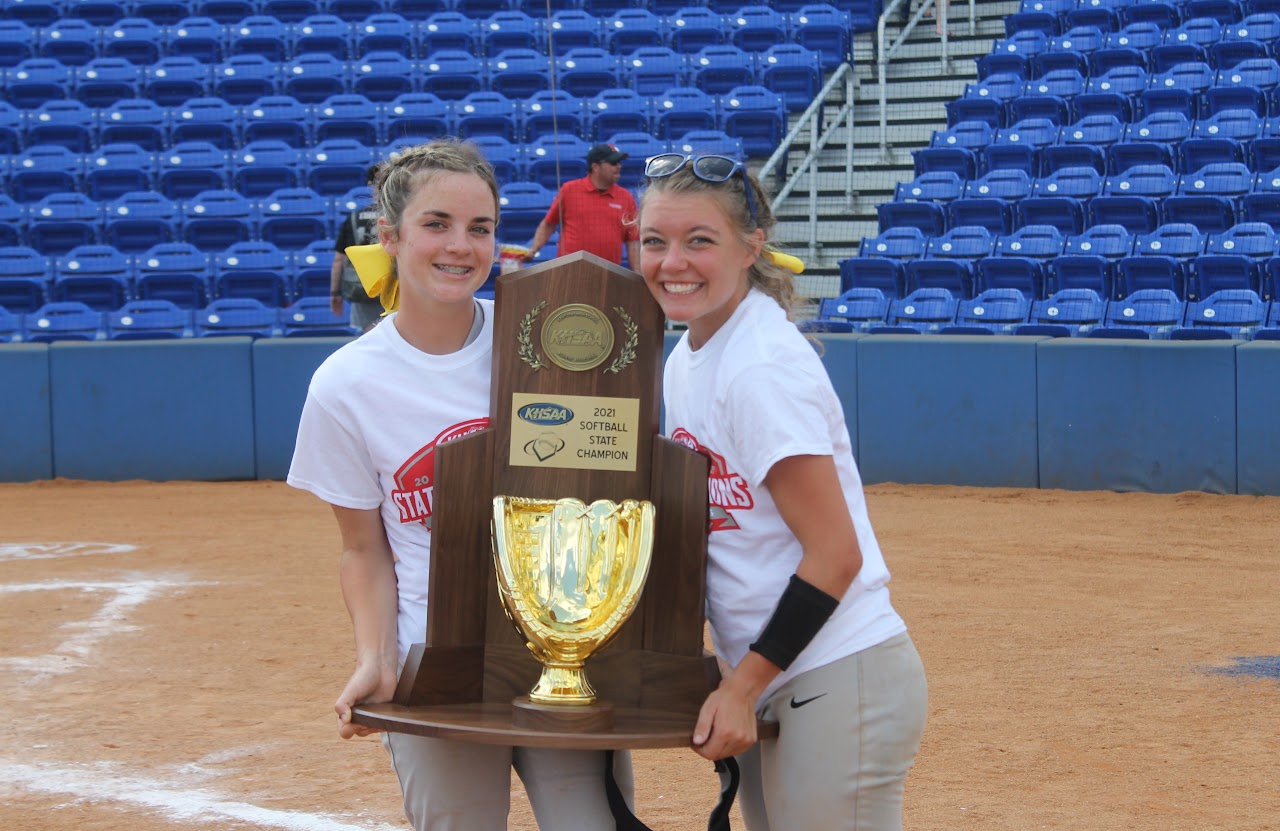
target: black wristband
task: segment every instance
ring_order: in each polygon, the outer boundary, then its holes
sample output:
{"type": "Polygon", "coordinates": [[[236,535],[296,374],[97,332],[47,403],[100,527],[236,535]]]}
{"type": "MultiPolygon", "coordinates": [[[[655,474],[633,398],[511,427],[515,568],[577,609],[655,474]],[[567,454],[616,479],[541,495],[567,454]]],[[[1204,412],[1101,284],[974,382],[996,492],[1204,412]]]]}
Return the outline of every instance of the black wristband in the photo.
{"type": "Polygon", "coordinates": [[[786,670],[800,653],[810,642],[836,609],[840,601],[795,575],[791,576],[789,584],[782,594],[772,615],[756,642],[752,643],[749,648],[765,657],[781,669],[786,670]]]}

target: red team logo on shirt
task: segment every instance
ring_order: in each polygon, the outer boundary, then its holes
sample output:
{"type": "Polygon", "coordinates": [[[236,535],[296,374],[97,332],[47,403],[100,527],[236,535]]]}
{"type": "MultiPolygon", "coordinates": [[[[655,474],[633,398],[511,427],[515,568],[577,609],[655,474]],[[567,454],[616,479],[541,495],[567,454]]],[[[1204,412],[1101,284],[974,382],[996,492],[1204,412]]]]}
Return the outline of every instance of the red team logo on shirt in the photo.
{"type": "Polygon", "coordinates": [[[703,446],[685,428],[678,428],[671,436],[672,440],[707,456],[711,462],[708,482],[710,531],[731,530],[741,528],[729,509],[750,510],[754,505],[746,480],[739,474],[728,471],[724,457],[703,446]]]}
{"type": "Polygon", "coordinates": [[[434,487],[434,449],[445,442],[471,434],[488,427],[490,420],[486,417],[462,422],[443,431],[431,442],[415,453],[396,473],[394,477],[397,487],[391,495],[399,511],[401,523],[419,522],[431,529],[432,495],[434,487]]]}

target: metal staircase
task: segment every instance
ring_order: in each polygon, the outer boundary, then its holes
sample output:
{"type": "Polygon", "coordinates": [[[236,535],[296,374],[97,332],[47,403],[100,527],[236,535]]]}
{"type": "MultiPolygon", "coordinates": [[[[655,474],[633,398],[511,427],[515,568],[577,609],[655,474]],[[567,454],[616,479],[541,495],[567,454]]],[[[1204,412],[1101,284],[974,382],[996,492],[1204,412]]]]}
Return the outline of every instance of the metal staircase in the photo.
{"type": "MultiPolygon", "coordinates": [[[[782,150],[761,167],[766,187],[783,197],[774,207],[778,222],[774,235],[780,249],[806,260],[806,271],[799,279],[799,295],[813,299],[839,294],[838,261],[856,254],[860,238],[877,234],[876,205],[892,199],[895,185],[913,178],[911,151],[926,146],[935,130],[946,129],[945,103],[961,96],[965,85],[976,78],[975,58],[988,53],[994,41],[1004,35],[1004,17],[1018,10],[1017,0],[975,4],[973,33],[970,28],[968,4],[954,3],[950,13],[947,71],[942,71],[942,46],[931,18],[921,19],[893,54],[887,68],[885,149],[881,147],[879,88],[875,32],[861,33],[855,39],[851,81],[831,84],[823,104],[824,117],[812,165],[804,163],[814,144],[813,113],[792,117],[792,142],[782,150]],[[851,89],[854,98],[851,115],[845,107],[851,89]],[[852,141],[852,176],[848,175],[850,137],[852,141]]],[[[902,30],[896,23],[886,22],[887,41],[892,42],[902,30]]]]}

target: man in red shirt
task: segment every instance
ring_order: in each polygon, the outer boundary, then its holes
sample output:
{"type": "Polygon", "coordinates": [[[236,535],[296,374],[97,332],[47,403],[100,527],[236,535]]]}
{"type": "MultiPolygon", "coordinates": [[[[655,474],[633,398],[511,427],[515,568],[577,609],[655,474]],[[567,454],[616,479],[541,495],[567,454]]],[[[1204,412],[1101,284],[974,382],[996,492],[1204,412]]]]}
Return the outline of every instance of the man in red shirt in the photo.
{"type": "Polygon", "coordinates": [[[567,182],[561,187],[546,216],[539,225],[529,246],[529,259],[535,256],[546,243],[556,228],[561,227],[556,255],[561,256],[581,250],[588,251],[604,259],[621,264],[624,244],[628,263],[634,270],[639,264],[638,231],[635,222],[637,210],[634,198],[628,190],[617,184],[621,174],[621,163],[629,156],[613,145],[601,143],[591,148],[586,157],[589,167],[588,176],[567,182]]]}

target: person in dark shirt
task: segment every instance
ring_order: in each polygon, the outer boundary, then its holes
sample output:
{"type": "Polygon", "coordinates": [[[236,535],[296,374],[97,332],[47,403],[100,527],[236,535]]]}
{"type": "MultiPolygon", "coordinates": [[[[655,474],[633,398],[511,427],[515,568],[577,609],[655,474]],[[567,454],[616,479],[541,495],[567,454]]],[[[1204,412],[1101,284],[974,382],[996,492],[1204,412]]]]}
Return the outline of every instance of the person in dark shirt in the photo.
{"type": "MultiPolygon", "coordinates": [[[[350,213],[340,227],[334,249],[335,255],[331,271],[331,308],[335,314],[342,315],[344,302],[350,303],[350,324],[363,334],[378,323],[383,313],[382,303],[367,294],[345,252],[346,247],[377,242],[376,226],[378,215],[377,207],[371,203],[350,213]]],[[[366,173],[366,183],[372,185],[377,177],[378,165],[372,165],[366,173]]]]}

